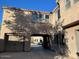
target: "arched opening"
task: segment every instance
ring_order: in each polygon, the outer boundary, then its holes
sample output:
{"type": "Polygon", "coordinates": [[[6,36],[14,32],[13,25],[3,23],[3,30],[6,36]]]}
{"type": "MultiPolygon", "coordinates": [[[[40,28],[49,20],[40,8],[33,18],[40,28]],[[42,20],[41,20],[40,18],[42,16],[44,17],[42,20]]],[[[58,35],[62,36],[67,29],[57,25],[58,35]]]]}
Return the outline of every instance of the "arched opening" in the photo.
{"type": "Polygon", "coordinates": [[[31,37],[31,48],[37,47],[41,47],[45,49],[50,49],[51,47],[51,42],[50,44],[51,36],[52,35],[44,34],[32,34],[31,37]],[[33,44],[34,44],[34,45],[33,46],[33,44]]]}

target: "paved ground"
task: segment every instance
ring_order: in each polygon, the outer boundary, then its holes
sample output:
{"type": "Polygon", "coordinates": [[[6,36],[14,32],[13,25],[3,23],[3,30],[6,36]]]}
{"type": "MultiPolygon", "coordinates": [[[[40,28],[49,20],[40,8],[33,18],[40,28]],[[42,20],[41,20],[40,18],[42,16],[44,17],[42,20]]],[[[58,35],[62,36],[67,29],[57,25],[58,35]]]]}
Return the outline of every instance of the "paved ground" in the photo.
{"type": "Polygon", "coordinates": [[[47,50],[44,49],[40,46],[36,46],[34,49],[33,47],[31,52],[12,52],[0,53],[0,59],[63,59],[61,58],[54,56],[55,55],[54,52],[47,50]]]}

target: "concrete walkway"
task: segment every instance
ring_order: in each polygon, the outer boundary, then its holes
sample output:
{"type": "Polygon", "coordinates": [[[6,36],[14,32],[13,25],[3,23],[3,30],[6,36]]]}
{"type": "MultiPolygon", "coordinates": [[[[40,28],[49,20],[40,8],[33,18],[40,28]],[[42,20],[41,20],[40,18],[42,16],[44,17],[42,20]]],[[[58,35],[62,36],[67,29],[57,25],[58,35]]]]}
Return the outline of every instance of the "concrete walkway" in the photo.
{"type": "MultiPolygon", "coordinates": [[[[34,47],[33,45],[32,50],[31,52],[10,52],[0,53],[0,59],[65,59],[63,58],[57,57],[54,52],[47,50],[44,49],[40,46],[38,46],[34,47]]],[[[67,57],[67,59],[68,59],[68,58],[67,57]]]]}

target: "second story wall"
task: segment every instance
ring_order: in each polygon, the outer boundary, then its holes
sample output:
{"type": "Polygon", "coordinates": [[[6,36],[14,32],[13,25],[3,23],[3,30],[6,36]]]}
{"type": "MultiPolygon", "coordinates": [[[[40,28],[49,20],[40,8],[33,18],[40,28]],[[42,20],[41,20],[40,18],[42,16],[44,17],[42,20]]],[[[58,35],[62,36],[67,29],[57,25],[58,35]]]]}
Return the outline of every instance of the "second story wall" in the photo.
{"type": "Polygon", "coordinates": [[[79,0],[59,0],[60,5],[60,9],[61,13],[60,11],[61,15],[61,21],[63,21],[63,25],[66,25],[76,21],[79,20],[79,0]]]}
{"type": "MultiPolygon", "coordinates": [[[[18,25],[19,24],[22,25],[24,28],[25,24],[29,23],[30,22],[34,20],[37,23],[39,22],[40,23],[41,22],[41,23],[49,23],[49,13],[48,12],[34,11],[33,10],[24,10],[25,9],[13,8],[13,7],[3,7],[3,18],[2,18],[2,25],[1,25],[1,38],[4,39],[4,35],[5,33],[11,33],[16,31],[13,31],[14,29],[13,28],[14,28],[14,26],[11,25],[15,25],[15,27],[16,27],[16,25],[18,25]],[[39,16],[41,16],[39,17],[39,16]],[[16,24],[16,23],[18,23],[16,24]],[[11,27],[13,27],[11,28],[11,27]],[[38,20],[39,20],[39,21],[38,20]]],[[[28,27],[30,26],[28,25],[28,27]]],[[[16,28],[15,29],[16,29],[16,28]]]]}
{"type": "Polygon", "coordinates": [[[54,27],[56,24],[58,20],[59,22],[58,15],[58,7],[56,7],[52,12],[50,15],[50,22],[54,27]]]}
{"type": "Polygon", "coordinates": [[[14,8],[4,7],[3,8],[3,14],[1,28],[1,34],[0,32],[1,36],[0,36],[3,40],[4,38],[5,33],[13,33],[14,31],[10,28],[14,26],[11,24],[16,24],[16,20],[18,22],[20,23],[24,23],[22,21],[23,19],[27,20],[24,18],[19,16],[23,13],[25,15],[23,16],[30,15],[33,13],[30,11],[28,11],[14,8]],[[22,12],[22,13],[21,14],[21,12],[22,12]],[[20,21],[18,21],[18,20],[19,20],[20,21]]]}

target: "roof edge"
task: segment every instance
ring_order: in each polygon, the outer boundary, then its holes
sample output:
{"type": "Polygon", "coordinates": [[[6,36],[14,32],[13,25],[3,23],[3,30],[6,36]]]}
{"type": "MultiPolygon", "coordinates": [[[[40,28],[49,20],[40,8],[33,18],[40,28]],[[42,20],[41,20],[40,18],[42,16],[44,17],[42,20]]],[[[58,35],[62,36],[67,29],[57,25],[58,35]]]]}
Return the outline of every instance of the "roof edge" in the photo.
{"type": "Polygon", "coordinates": [[[19,9],[26,11],[32,11],[44,13],[50,14],[50,12],[43,11],[33,10],[20,8],[7,6],[3,6],[2,9],[5,9],[14,8],[18,10],[19,9]]]}

